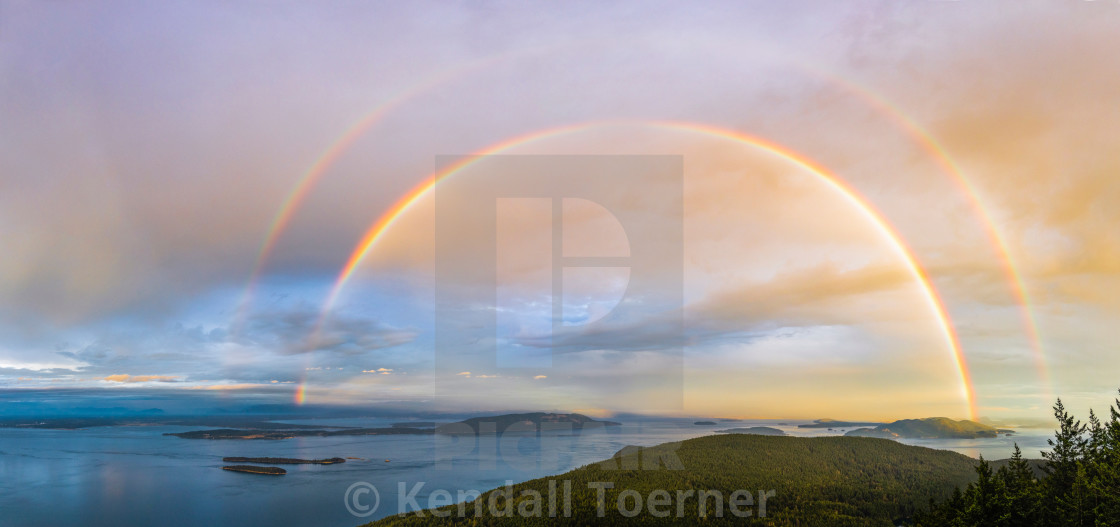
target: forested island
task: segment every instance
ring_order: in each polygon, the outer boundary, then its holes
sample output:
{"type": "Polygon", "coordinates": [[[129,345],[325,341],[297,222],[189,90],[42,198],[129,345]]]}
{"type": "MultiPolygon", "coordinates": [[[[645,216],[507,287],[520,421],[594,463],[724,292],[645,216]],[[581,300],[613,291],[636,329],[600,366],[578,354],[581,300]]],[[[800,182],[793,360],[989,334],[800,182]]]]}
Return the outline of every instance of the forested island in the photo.
{"type": "Polygon", "coordinates": [[[772,436],[784,436],[788,435],[782,430],[769,427],[757,426],[755,427],[735,428],[715,431],[718,433],[735,434],[748,434],[772,436]]]}
{"type": "Polygon", "coordinates": [[[230,471],[248,473],[252,474],[271,475],[279,476],[287,473],[285,469],[277,467],[265,467],[246,465],[233,465],[231,466],[223,466],[222,469],[230,471]]]}
{"type": "Polygon", "coordinates": [[[163,435],[180,437],[186,439],[229,439],[252,440],[279,440],[297,437],[324,437],[347,436],[382,435],[402,435],[406,434],[425,435],[430,435],[435,432],[431,429],[405,428],[348,428],[350,429],[326,430],[318,429],[302,430],[219,429],[203,430],[175,433],[167,433],[163,435]]]}
{"type": "Polygon", "coordinates": [[[865,437],[935,439],[990,438],[997,437],[998,432],[996,428],[969,420],[954,420],[942,417],[901,420],[871,428],[862,428],[846,432],[846,436],[865,437]]]}
{"type": "MultiPolygon", "coordinates": [[[[304,428],[282,429],[241,429],[227,428],[163,434],[186,439],[205,439],[278,440],[300,437],[324,437],[380,435],[468,435],[514,433],[589,429],[621,425],[616,422],[596,420],[578,413],[554,413],[536,412],[534,413],[510,414],[473,418],[458,422],[440,425],[433,428],[400,426],[408,423],[397,423],[387,428],[308,429],[304,428]]],[[[416,423],[423,426],[429,423],[416,423]]]]}
{"type": "Polygon", "coordinates": [[[556,413],[535,412],[529,413],[509,414],[471,418],[463,421],[441,425],[435,428],[436,433],[446,435],[480,435],[510,433],[531,433],[551,430],[556,431],[589,429],[620,425],[620,423],[609,421],[600,421],[578,413],[556,413]]]}
{"type": "Polygon", "coordinates": [[[837,428],[860,427],[871,427],[885,424],[880,422],[862,422],[842,421],[825,418],[816,420],[812,423],[798,425],[798,428],[837,428]]]}

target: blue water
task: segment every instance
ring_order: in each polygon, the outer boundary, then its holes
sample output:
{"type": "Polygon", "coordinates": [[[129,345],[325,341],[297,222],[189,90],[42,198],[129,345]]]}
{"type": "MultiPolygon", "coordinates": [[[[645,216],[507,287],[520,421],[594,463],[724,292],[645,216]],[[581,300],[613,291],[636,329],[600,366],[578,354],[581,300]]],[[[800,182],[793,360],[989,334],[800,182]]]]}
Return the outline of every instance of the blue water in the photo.
{"type": "MultiPolygon", "coordinates": [[[[649,445],[712,434],[718,428],[749,426],[774,426],[800,436],[833,435],[838,431],[802,429],[759,421],[723,423],[716,427],[699,427],[683,420],[624,422],[620,427],[504,439],[484,438],[480,449],[474,438],[463,444],[449,438],[426,436],[377,436],[296,438],[284,440],[188,440],[162,434],[198,429],[199,427],[145,426],[100,427],[81,430],[45,430],[0,428],[0,525],[7,527],[68,524],[90,526],[167,526],[231,525],[252,526],[305,525],[351,527],[398,512],[398,490],[402,483],[408,492],[423,484],[414,501],[425,507],[433,491],[446,490],[454,497],[459,491],[486,490],[506,484],[558,473],[609,457],[625,445],[649,445]],[[320,458],[327,457],[357,457],[339,465],[283,465],[289,474],[279,477],[221,471],[223,456],[320,458]],[[381,501],[375,510],[371,493],[351,498],[356,515],[347,509],[346,489],[363,482],[376,487],[381,501]]],[[[1037,457],[1048,433],[1041,431],[1010,438],[905,442],[993,458],[1009,457],[1012,441],[1018,441],[1028,457],[1037,457]]],[[[323,426],[385,426],[373,420],[338,422],[306,421],[323,426]]]]}

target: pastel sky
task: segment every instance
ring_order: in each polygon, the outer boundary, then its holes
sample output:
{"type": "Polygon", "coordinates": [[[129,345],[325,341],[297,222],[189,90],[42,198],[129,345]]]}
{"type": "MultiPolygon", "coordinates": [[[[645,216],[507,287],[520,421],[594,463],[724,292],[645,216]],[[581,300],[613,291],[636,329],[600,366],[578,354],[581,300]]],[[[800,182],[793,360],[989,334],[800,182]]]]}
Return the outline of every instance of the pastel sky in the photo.
{"type": "MultiPolygon", "coordinates": [[[[543,409],[786,418],[889,418],[975,415],[1010,422],[1042,418],[1056,394],[1078,413],[1103,404],[1120,384],[1120,230],[1120,60],[1120,2],[714,2],[699,6],[652,2],[440,3],[17,2],[0,0],[0,389],[10,394],[154,394],[172,398],[212,391],[236,399],[311,403],[455,410],[543,409]],[[502,154],[673,155],[683,160],[683,211],[649,211],[649,226],[675,217],[684,223],[678,259],[653,268],[683,284],[683,301],[656,294],[635,297],[640,309],[542,341],[538,336],[552,324],[549,283],[538,255],[551,223],[513,203],[502,243],[496,284],[509,309],[492,339],[541,356],[510,367],[473,357],[471,328],[462,325],[464,368],[448,377],[436,375],[435,201],[424,193],[386,229],[324,311],[337,279],[365,233],[429,176],[441,155],[463,155],[557,127],[576,127],[509,146],[502,154]],[[786,153],[700,130],[706,127],[749,135],[786,153]],[[650,395],[679,391],[677,405],[653,405],[650,395]],[[674,387],[650,381],[667,372],[683,380],[674,387]],[[945,325],[960,338],[959,362],[945,325]],[[923,285],[906,255],[930,278],[923,285]]],[[[589,272],[563,303],[575,324],[610,312],[627,277],[589,272]]],[[[565,216],[588,246],[615,244],[609,222],[589,211],[565,216]]],[[[601,188],[638,207],[658,189],[603,181],[601,188]]],[[[469,263],[480,240],[457,239],[450,255],[469,263]]]]}

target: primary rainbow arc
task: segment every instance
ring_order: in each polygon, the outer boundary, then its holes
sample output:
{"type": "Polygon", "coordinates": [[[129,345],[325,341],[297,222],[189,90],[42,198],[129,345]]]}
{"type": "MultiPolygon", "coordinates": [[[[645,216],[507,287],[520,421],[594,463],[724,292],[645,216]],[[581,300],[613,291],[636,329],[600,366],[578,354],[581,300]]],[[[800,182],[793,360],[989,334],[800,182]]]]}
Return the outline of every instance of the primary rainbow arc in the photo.
{"type": "Polygon", "coordinates": [[[431,191],[442,178],[450,176],[474,162],[481,156],[499,153],[537,140],[608,125],[641,125],[694,132],[732,140],[758,148],[783,158],[817,176],[840,194],[861,212],[875,226],[905,263],[909,271],[921,285],[928,304],[945,338],[959,377],[961,394],[965,401],[970,418],[976,420],[978,412],[971,376],[956,332],[944,303],[926,272],[898,234],[878,211],[849,186],[845,185],[839,178],[807,157],[778,144],[733,130],[692,123],[649,121],[630,122],[593,122],[553,128],[513,138],[491,146],[429,177],[400,198],[368,228],[340,272],[323,306],[316,332],[322,327],[343,290],[365,258],[400,217],[431,191]]]}

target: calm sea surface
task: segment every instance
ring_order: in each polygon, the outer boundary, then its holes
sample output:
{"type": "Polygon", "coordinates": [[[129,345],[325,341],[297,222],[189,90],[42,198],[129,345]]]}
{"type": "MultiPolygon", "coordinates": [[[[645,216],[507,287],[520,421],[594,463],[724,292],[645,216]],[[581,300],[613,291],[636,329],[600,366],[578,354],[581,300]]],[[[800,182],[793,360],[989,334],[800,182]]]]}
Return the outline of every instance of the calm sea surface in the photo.
{"type": "MultiPolygon", "coordinates": [[[[466,443],[428,436],[371,436],[291,439],[275,441],[219,440],[187,440],[162,434],[195,430],[201,427],[141,426],[98,427],[81,430],[44,430],[0,428],[0,526],[82,525],[120,527],[158,525],[166,527],[212,525],[264,526],[293,525],[351,527],[398,512],[398,490],[402,484],[425,507],[432,492],[483,491],[506,484],[558,473],[609,457],[626,445],[650,445],[712,434],[715,429],[769,425],[799,436],[838,435],[841,431],[795,428],[801,421],[742,421],[710,427],[694,426],[691,420],[626,421],[620,427],[497,440],[484,440],[480,449],[473,437],[466,443]],[[283,465],[289,474],[279,477],[221,471],[223,456],[319,458],[356,457],[340,465],[283,465]],[[369,516],[352,515],[345,500],[347,490],[360,481],[373,485],[381,501],[369,516]]],[[[996,459],[1009,457],[1013,440],[1018,442],[1027,457],[1038,457],[1050,432],[1025,430],[1011,437],[975,440],[911,440],[906,443],[996,459]]],[[[387,426],[388,422],[376,419],[286,421],[324,426],[387,426]]],[[[373,506],[372,493],[352,496],[355,510],[373,506]]]]}

